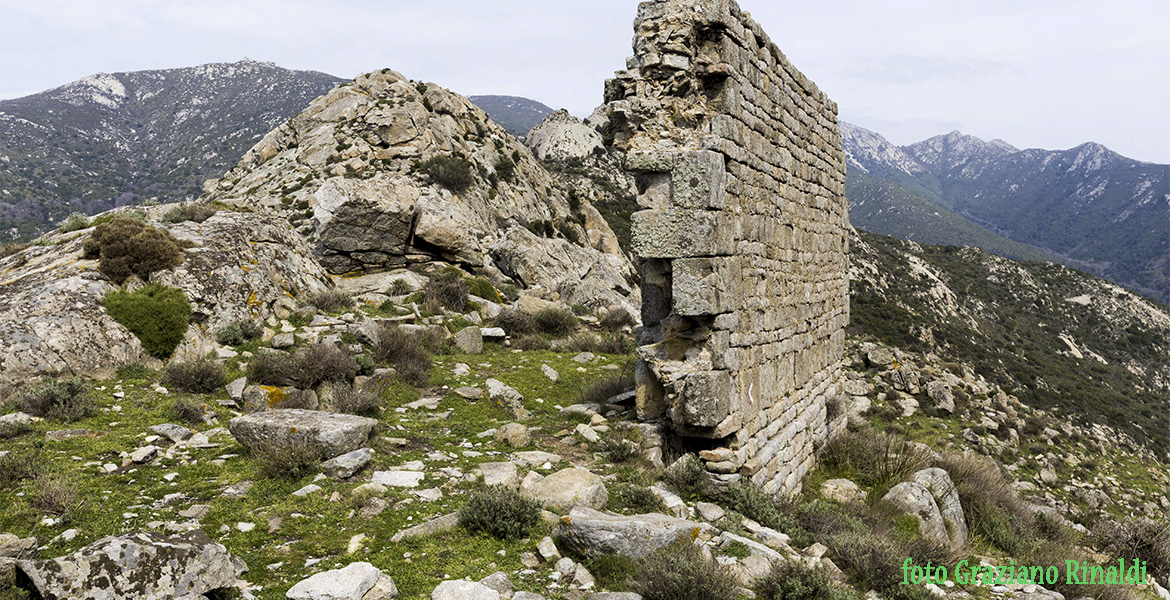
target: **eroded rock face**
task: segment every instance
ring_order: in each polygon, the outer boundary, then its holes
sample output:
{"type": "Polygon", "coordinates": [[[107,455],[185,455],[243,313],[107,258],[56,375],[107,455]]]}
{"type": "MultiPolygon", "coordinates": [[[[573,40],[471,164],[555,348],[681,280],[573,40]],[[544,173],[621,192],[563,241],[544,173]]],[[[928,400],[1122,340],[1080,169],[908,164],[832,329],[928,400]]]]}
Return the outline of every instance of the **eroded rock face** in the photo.
{"type": "Polygon", "coordinates": [[[345,414],[330,413],[299,409],[279,409],[236,417],[229,421],[228,429],[240,444],[252,451],[265,448],[286,447],[295,443],[305,443],[323,459],[329,459],[364,447],[377,420],[345,414]]]}
{"type": "MultiPolygon", "coordinates": [[[[104,312],[103,297],[115,287],[98,269],[98,260],[82,260],[82,245],[93,229],[65,234],[52,234],[43,238],[49,245],[36,245],[0,261],[0,392],[19,383],[42,376],[110,377],[120,365],[148,360],[138,339],[104,312]]],[[[264,320],[282,305],[295,306],[295,296],[325,289],[331,285],[324,269],[314,260],[311,250],[283,219],[270,215],[222,211],[202,223],[165,224],[160,219],[173,205],[143,208],[148,224],[168,230],[175,237],[194,244],[184,251],[185,259],[174,271],[157,271],[150,279],[183,289],[192,306],[192,323],[174,355],[180,357],[200,356],[213,349],[216,329],[236,319],[264,320]]]]}
{"type": "Polygon", "coordinates": [[[230,587],[247,568],[239,558],[232,555],[221,545],[212,541],[201,529],[170,536],[151,532],[141,532],[103,538],[64,557],[38,561],[22,560],[17,562],[17,569],[28,585],[46,600],[67,600],[81,598],[96,600],[116,600],[130,598],[145,600],[167,600],[175,598],[197,597],[210,591],[230,587]]]}
{"type": "Polygon", "coordinates": [[[289,218],[303,235],[314,239],[320,261],[334,275],[374,271],[405,264],[442,260],[506,277],[550,295],[580,285],[577,276],[595,262],[613,266],[613,271],[592,272],[593,289],[575,294],[581,297],[602,290],[590,305],[604,306],[620,300],[637,307],[637,290],[625,282],[634,268],[617,246],[615,235],[587,201],[572,201],[528,150],[467,99],[436,85],[412,81],[388,69],[363,75],[315,100],[306,110],[268,134],[224,178],[205,184],[205,198],[251,207],[262,206],[289,218]],[[513,230],[529,231],[526,227],[542,233],[524,242],[549,247],[545,255],[561,256],[560,242],[574,247],[575,268],[562,272],[546,269],[543,278],[510,270],[499,255],[507,252],[506,239],[513,230]],[[441,176],[428,159],[446,159],[456,178],[441,176]]]}
{"type": "Polygon", "coordinates": [[[949,543],[956,548],[962,547],[967,542],[968,532],[963,509],[957,489],[946,471],[940,468],[935,467],[917,471],[910,479],[926,488],[934,498],[944,523],[949,543]]]}
{"type": "Polygon", "coordinates": [[[550,114],[540,123],[531,129],[525,138],[525,143],[539,160],[564,160],[574,158],[581,158],[605,152],[602,136],[596,130],[570,114],[562,108],[550,114]]]}
{"type": "Polygon", "coordinates": [[[920,533],[928,539],[940,544],[950,544],[946,526],[937,503],[930,491],[922,484],[912,481],[900,483],[890,489],[883,499],[890,502],[918,520],[920,533]]]}

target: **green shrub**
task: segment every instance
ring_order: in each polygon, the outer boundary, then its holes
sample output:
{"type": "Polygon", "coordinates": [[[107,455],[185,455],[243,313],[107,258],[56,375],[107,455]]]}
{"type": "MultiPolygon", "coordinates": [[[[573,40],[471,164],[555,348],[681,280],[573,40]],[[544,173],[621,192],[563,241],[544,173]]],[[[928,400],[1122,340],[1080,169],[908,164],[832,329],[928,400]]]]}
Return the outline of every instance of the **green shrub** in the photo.
{"type": "Polygon", "coordinates": [[[132,379],[149,381],[156,375],[155,371],[140,363],[134,363],[121,366],[116,373],[117,380],[127,380],[132,379]]]}
{"type": "Polygon", "coordinates": [[[785,564],[773,568],[754,588],[761,600],[861,600],[861,595],[851,590],[840,587],[834,583],[826,571],[820,568],[808,569],[797,567],[790,564],[785,564]]]}
{"type": "Polygon", "coordinates": [[[271,442],[251,450],[251,455],[261,476],[271,479],[282,479],[290,481],[296,481],[316,472],[323,458],[302,438],[295,437],[285,442],[271,442]]]}
{"type": "Polygon", "coordinates": [[[608,332],[601,335],[591,332],[580,332],[564,339],[556,341],[553,345],[555,350],[563,352],[591,352],[603,354],[614,354],[623,355],[630,354],[634,349],[633,339],[629,336],[616,332],[608,332]]]}
{"type": "Polygon", "coordinates": [[[295,368],[291,356],[284,352],[268,350],[263,350],[258,352],[249,360],[246,374],[249,381],[257,384],[273,386],[286,386],[292,383],[295,368]]]}
{"type": "Polygon", "coordinates": [[[684,598],[691,600],[733,600],[738,581],[729,568],[713,561],[707,562],[698,548],[686,537],[670,546],[650,554],[643,562],[639,569],[633,587],[645,600],[676,600],[684,598]]]}
{"type": "Polygon", "coordinates": [[[377,415],[381,409],[379,398],[382,390],[372,388],[344,382],[336,382],[330,385],[330,393],[329,406],[332,412],[372,417],[377,415]]]}
{"type": "Polygon", "coordinates": [[[182,290],[157,283],[151,283],[136,291],[112,290],[105,297],[105,306],[109,315],[137,336],[148,353],[158,358],[167,358],[182,340],[191,319],[191,306],[182,290]]]}
{"type": "Polygon", "coordinates": [[[485,487],[472,492],[467,503],[459,512],[459,520],[462,526],[473,532],[481,531],[503,540],[514,540],[526,537],[533,528],[539,523],[541,506],[539,502],[527,498],[511,487],[500,485],[485,487]]]}
{"type": "Polygon", "coordinates": [[[619,464],[632,461],[639,456],[640,445],[637,440],[637,431],[632,429],[614,431],[601,435],[596,449],[603,454],[608,462],[612,464],[619,464]]]}
{"type": "Polygon", "coordinates": [[[5,243],[0,245],[0,259],[6,258],[24,250],[31,247],[31,243],[5,243]]]}
{"type": "Polygon", "coordinates": [[[496,165],[495,171],[499,178],[510,183],[514,179],[516,163],[511,158],[506,155],[500,155],[499,160],[496,165]]]}
{"type": "Polygon", "coordinates": [[[238,346],[254,339],[259,338],[262,334],[262,327],[253,321],[245,319],[231,321],[216,332],[216,339],[219,344],[229,346],[238,346]]]}
{"type": "Polygon", "coordinates": [[[591,382],[580,391],[579,403],[605,404],[611,398],[634,389],[635,385],[632,369],[627,368],[617,373],[602,377],[591,382]]]}
{"type": "Polygon", "coordinates": [[[125,217],[117,216],[98,225],[83,246],[84,257],[88,259],[100,259],[99,270],[114,282],[120,285],[133,274],[144,281],[148,280],[151,273],[166,269],[173,269],[182,263],[184,243],[177,240],[166,231],[151,227],[140,221],[125,217]]]}
{"type": "Polygon", "coordinates": [[[164,214],[162,221],[169,223],[177,223],[187,221],[198,223],[202,223],[218,212],[216,208],[208,204],[197,202],[195,203],[183,203],[171,209],[164,214]]]}
{"type": "Polygon", "coordinates": [[[72,422],[86,417],[94,411],[95,407],[88,395],[89,387],[80,377],[71,379],[46,381],[26,387],[16,395],[15,406],[20,410],[31,415],[55,421],[72,422]]]}
{"type": "Polygon", "coordinates": [[[478,297],[489,301],[498,303],[502,302],[501,296],[493,285],[486,278],[480,277],[473,278],[469,285],[469,293],[478,297]]]}
{"type": "Polygon", "coordinates": [[[611,331],[618,331],[625,327],[636,325],[636,320],[630,313],[623,308],[615,308],[607,313],[605,317],[601,319],[600,326],[611,331]]]}
{"type": "Polygon", "coordinates": [[[599,588],[615,592],[626,591],[638,572],[639,564],[635,559],[616,554],[602,554],[583,562],[590,573],[594,576],[599,588]]]}
{"type": "Polygon", "coordinates": [[[566,336],[575,330],[578,322],[577,318],[571,311],[560,308],[545,308],[536,313],[533,317],[534,325],[537,332],[547,334],[557,338],[566,336]]]}
{"type": "Polygon", "coordinates": [[[1032,513],[1010,485],[1010,481],[993,461],[973,456],[943,455],[938,465],[947,471],[958,492],[970,532],[981,536],[997,547],[1012,554],[1022,554],[1036,535],[1032,513]]]}
{"type": "Polygon", "coordinates": [[[788,533],[797,529],[796,520],[792,513],[792,507],[774,498],[766,493],[760,488],[746,481],[742,481],[736,485],[732,486],[719,497],[720,502],[724,507],[737,512],[767,527],[783,532],[788,533]]]}
{"type": "Polygon", "coordinates": [[[8,423],[4,424],[0,424],[0,440],[6,440],[16,438],[36,431],[32,425],[27,423],[8,423]]]}
{"type": "Polygon", "coordinates": [[[293,378],[301,388],[310,389],[325,381],[348,381],[353,379],[357,372],[358,367],[356,362],[349,352],[332,343],[324,342],[307,345],[298,351],[293,360],[294,366],[293,378]]]}
{"type": "Polygon", "coordinates": [[[493,325],[502,328],[510,335],[514,336],[534,333],[536,330],[535,322],[531,315],[516,309],[505,309],[498,314],[493,320],[493,325]]]}
{"type": "Polygon", "coordinates": [[[198,424],[204,422],[204,405],[184,398],[176,398],[171,404],[169,413],[178,421],[190,424],[198,424]]]}
{"type": "Polygon", "coordinates": [[[660,498],[647,488],[629,483],[616,482],[607,486],[608,494],[607,510],[627,514],[666,513],[667,508],[660,498]]]}
{"type": "Polygon", "coordinates": [[[214,360],[206,357],[202,357],[189,361],[172,361],[163,369],[160,381],[165,387],[173,387],[186,392],[203,394],[215,392],[226,384],[226,372],[223,366],[214,360]]]}
{"type": "Polygon", "coordinates": [[[460,313],[465,312],[467,308],[469,292],[468,286],[461,273],[456,269],[445,269],[430,278],[423,287],[424,302],[428,304],[435,304],[460,313]]]}
{"type": "Polygon", "coordinates": [[[459,156],[436,155],[420,163],[422,168],[434,182],[440,184],[454,192],[460,192],[467,188],[474,180],[474,168],[471,162],[459,156]]]}
{"type": "Polygon", "coordinates": [[[302,306],[312,306],[323,312],[330,313],[352,308],[354,304],[352,297],[341,290],[332,289],[322,291],[310,294],[302,301],[302,306]]]}
{"type": "Polygon", "coordinates": [[[0,489],[6,488],[23,481],[34,479],[43,474],[47,461],[39,449],[27,451],[12,451],[8,454],[0,458],[0,489]]]}
{"type": "Polygon", "coordinates": [[[870,495],[882,497],[890,487],[905,480],[914,473],[930,466],[931,458],[930,452],[905,439],[888,434],[868,430],[863,432],[848,431],[826,444],[821,453],[822,463],[829,468],[838,470],[856,480],[862,487],[871,488],[870,495]]]}
{"type": "Polygon", "coordinates": [[[677,493],[685,499],[694,499],[702,496],[703,487],[705,476],[705,470],[699,458],[693,454],[686,454],[667,468],[663,475],[663,480],[677,493]]]}
{"type": "Polygon", "coordinates": [[[376,361],[393,366],[397,370],[397,375],[406,381],[418,385],[425,383],[432,361],[421,346],[418,338],[395,325],[383,324],[375,332],[371,353],[376,361]]]}
{"type": "Polygon", "coordinates": [[[65,476],[53,474],[42,474],[34,480],[32,491],[29,495],[29,502],[32,507],[43,514],[61,516],[68,520],[80,508],[83,503],[74,480],[65,476]]]}
{"type": "Polygon", "coordinates": [[[1170,575],[1170,524],[1155,521],[1148,518],[1132,518],[1122,522],[1110,520],[1102,520],[1093,527],[1092,536],[1101,547],[1107,549],[1116,557],[1139,558],[1147,564],[1150,573],[1163,580],[1170,575]]]}
{"type": "Polygon", "coordinates": [[[400,278],[393,280],[386,293],[391,296],[401,296],[409,294],[414,291],[410,285],[405,279],[400,278]]]}
{"type": "Polygon", "coordinates": [[[60,232],[67,233],[77,231],[88,228],[90,225],[89,219],[85,214],[75,212],[69,215],[62,223],[59,228],[60,232]]]}

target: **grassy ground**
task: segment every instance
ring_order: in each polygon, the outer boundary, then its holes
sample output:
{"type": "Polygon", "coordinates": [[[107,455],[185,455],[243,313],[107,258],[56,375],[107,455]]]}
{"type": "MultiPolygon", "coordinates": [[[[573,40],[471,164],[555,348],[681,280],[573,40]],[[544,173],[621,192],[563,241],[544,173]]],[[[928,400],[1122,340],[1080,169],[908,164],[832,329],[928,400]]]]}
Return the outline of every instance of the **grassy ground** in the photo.
{"type": "MultiPolygon", "coordinates": [[[[39,484],[31,479],[0,490],[0,531],[36,537],[43,546],[69,528],[80,531],[71,541],[57,540],[41,556],[60,556],[105,536],[146,529],[162,530],[164,521],[185,522],[177,513],[197,503],[211,506],[200,527],[250,566],[243,579],[262,588],[257,597],[277,599],[293,584],[316,572],[367,560],[392,575],[404,598],[426,598],[440,581],[451,578],[481,578],[501,569],[511,574],[521,570],[520,553],[534,551],[536,540],[552,531],[546,524],[532,538],[509,543],[461,531],[391,543],[393,534],[435,516],[458,510],[473,483],[462,478],[481,462],[503,460],[512,449],[478,434],[513,420],[485,398],[471,403],[451,392],[457,386],[482,384],[485,378],[494,377],[523,393],[534,440],[528,449],[554,450],[566,457],[590,457],[587,449],[557,442],[575,423],[560,417],[558,407],[576,403],[587,383],[615,372],[600,367],[623,364],[624,356],[601,356],[594,364],[571,361],[575,353],[517,352],[489,343],[484,354],[437,356],[428,386],[419,389],[400,383],[387,390],[372,447],[377,450],[372,465],[354,478],[369,481],[369,472],[421,460],[429,473],[418,489],[438,488],[444,496],[436,501],[421,500],[411,490],[392,488],[383,497],[392,507],[370,521],[354,516],[361,503],[350,494],[362,482],[317,481],[324,489],[305,498],[290,495],[313,480],[312,475],[296,481],[265,478],[230,434],[212,437],[213,447],[199,448],[110,475],[100,474],[99,464],[122,464],[122,455],[143,446],[151,425],[177,421],[171,407],[177,397],[207,404],[223,427],[234,413],[215,402],[226,393],[203,396],[156,392],[154,383],[143,379],[97,381],[92,396],[99,409],[93,416],[73,424],[38,422],[28,433],[0,442],[0,448],[16,453],[38,452],[46,471],[67,479],[78,492],[77,507],[51,525],[31,504],[39,484]],[[44,433],[70,426],[98,431],[102,437],[46,442],[44,433]],[[244,499],[220,498],[223,488],[248,479],[256,484],[244,499]],[[442,397],[437,410],[407,410],[402,406],[421,397],[442,397]],[[469,364],[473,374],[463,378],[453,376],[455,363],[469,364]],[[561,374],[555,384],[540,371],[546,363],[561,374]],[[357,534],[366,538],[352,555],[346,549],[357,534]],[[407,439],[405,448],[387,442],[387,438],[407,439]],[[240,529],[246,522],[255,525],[249,532],[240,529]]],[[[527,577],[511,577],[517,588],[546,593],[547,573],[538,570],[527,577]]],[[[199,431],[213,430],[214,425],[197,425],[199,431]]]]}

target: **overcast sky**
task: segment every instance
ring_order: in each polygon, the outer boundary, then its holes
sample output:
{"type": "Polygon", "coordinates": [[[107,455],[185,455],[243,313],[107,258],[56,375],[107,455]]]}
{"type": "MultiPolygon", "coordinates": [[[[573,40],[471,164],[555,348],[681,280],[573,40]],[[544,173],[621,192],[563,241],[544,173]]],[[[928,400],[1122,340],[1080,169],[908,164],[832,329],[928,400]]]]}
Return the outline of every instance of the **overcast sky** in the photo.
{"type": "MultiPolygon", "coordinates": [[[[790,60],[839,103],[841,118],[878,132],[897,144],[906,144],[957,129],[986,139],[1001,138],[1018,147],[1063,149],[1091,140],[1138,159],[1170,164],[1170,3],[1166,0],[828,0],[810,1],[742,0],[739,4],[756,18],[790,60]]],[[[152,0],[0,0],[0,98],[19,97],[61,85],[93,73],[179,67],[251,57],[290,68],[318,70],[346,78],[388,66],[411,78],[432,81],[463,94],[501,94],[525,96],[583,117],[600,103],[603,83],[629,56],[636,2],[612,0],[414,0],[410,1],[246,0],[171,2],[152,0]]]]}

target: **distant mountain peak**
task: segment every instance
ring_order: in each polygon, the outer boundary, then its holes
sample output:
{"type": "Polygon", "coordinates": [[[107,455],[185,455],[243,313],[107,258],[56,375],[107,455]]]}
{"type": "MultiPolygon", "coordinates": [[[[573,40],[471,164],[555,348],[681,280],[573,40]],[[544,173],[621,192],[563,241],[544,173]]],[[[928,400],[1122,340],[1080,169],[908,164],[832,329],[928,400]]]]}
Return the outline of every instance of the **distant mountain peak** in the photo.
{"type": "Polygon", "coordinates": [[[945,135],[937,136],[902,148],[924,165],[945,169],[951,169],[975,160],[996,158],[1003,155],[1018,152],[1017,148],[1001,140],[987,142],[977,137],[955,130],[945,135]]]}

